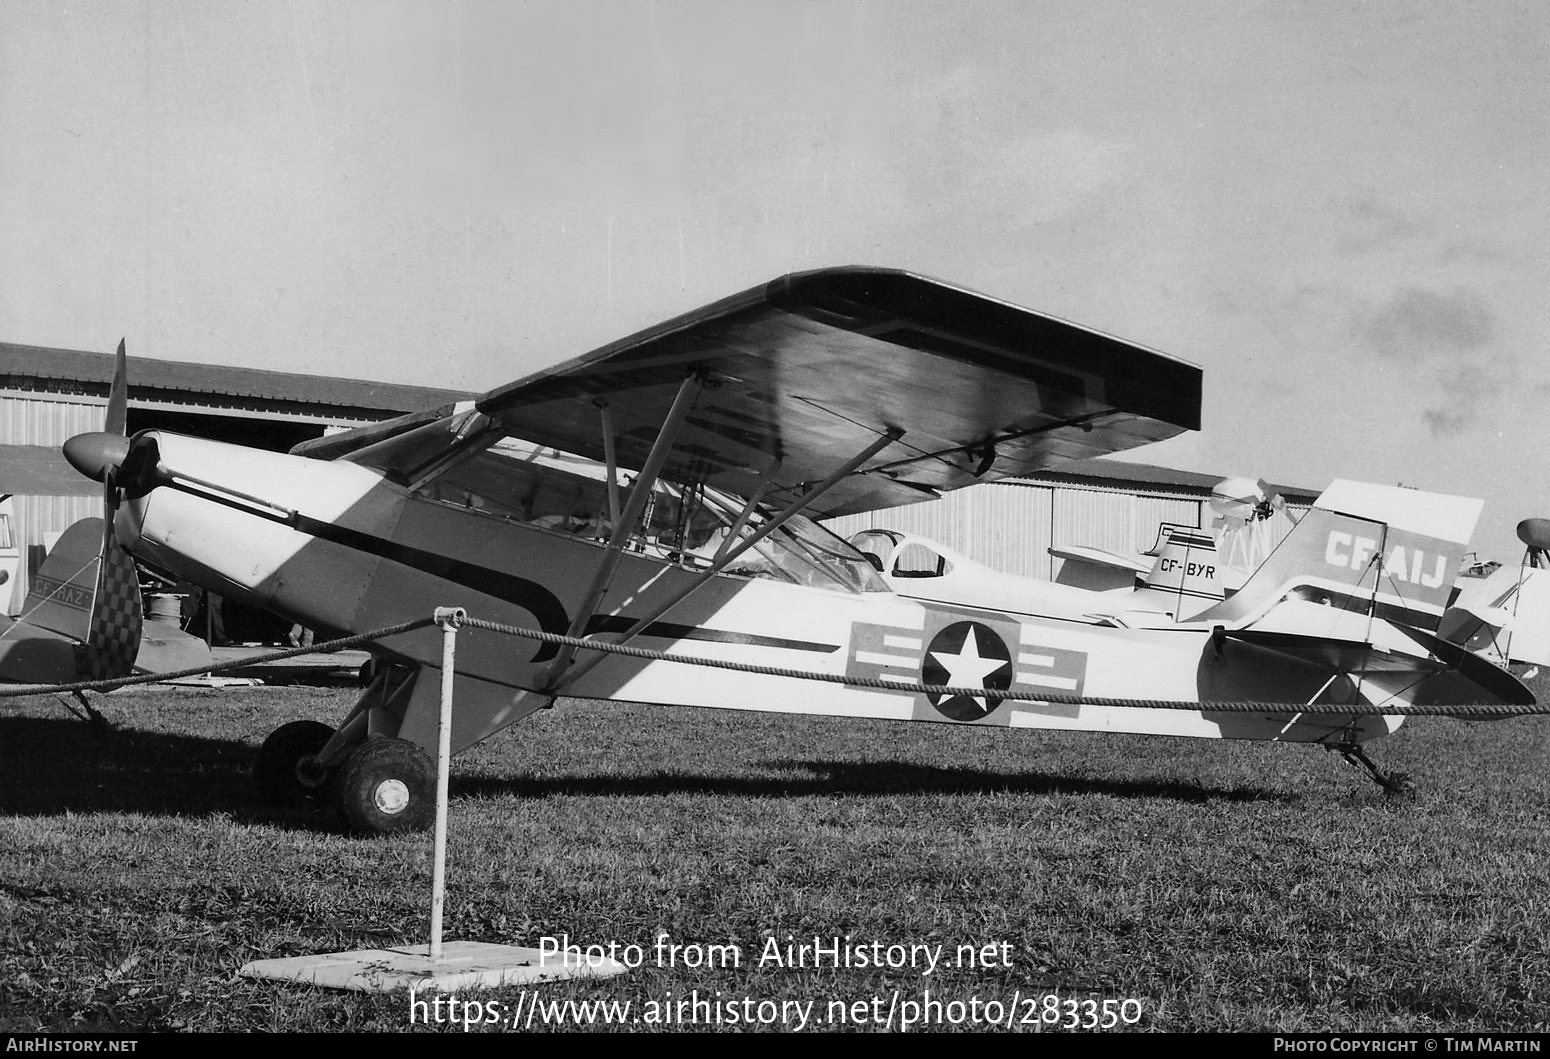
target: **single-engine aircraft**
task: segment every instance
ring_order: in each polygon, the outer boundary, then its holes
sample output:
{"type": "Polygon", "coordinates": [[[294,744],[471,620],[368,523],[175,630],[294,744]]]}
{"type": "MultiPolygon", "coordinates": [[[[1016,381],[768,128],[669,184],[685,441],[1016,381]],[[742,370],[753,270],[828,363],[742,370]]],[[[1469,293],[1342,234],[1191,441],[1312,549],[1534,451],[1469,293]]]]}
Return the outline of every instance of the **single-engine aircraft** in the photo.
{"type": "MultiPolygon", "coordinates": [[[[1273,503],[1263,501],[1264,515],[1218,515],[1211,530],[1165,522],[1158,526],[1156,542],[1145,554],[1151,561],[1087,546],[1051,546],[1048,552],[1064,562],[1054,580],[1010,574],[984,565],[943,544],[920,535],[887,528],[863,529],[852,534],[848,541],[868,556],[893,591],[905,596],[967,606],[1082,620],[1100,616],[1112,623],[1132,627],[1149,627],[1192,619],[1219,604],[1242,585],[1269,555],[1274,543],[1265,522],[1273,503]]],[[[1224,496],[1237,492],[1247,479],[1227,479],[1217,485],[1210,502],[1213,510],[1242,506],[1239,500],[1223,501],[1224,496]]]]}
{"type": "MultiPolygon", "coordinates": [[[[1173,357],[903,270],[847,267],[787,275],[465,402],[309,441],[281,455],[157,431],[73,437],[64,450],[74,467],[116,489],[118,540],[152,565],[329,634],[371,633],[456,605],[487,621],[654,650],[661,658],[604,653],[468,627],[458,637],[451,747],[460,751],[563,696],[849,717],[1315,743],[1339,750],[1387,782],[1361,749],[1404,719],[1382,712],[1389,704],[1532,703],[1532,695],[1510,675],[1382,612],[1433,576],[1432,540],[1456,540],[1475,514],[1349,488],[1323,521],[1329,544],[1374,599],[1361,613],[1301,598],[1291,556],[1200,620],[1159,628],[904,597],[890,590],[871,560],[816,520],[931,499],[942,492],[1166,438],[1200,426],[1201,370],[1173,357]],[[1052,702],[1053,696],[1199,701],[1199,711],[1052,702]],[[771,673],[682,666],[675,654],[760,665],[771,673]],[[1212,711],[1222,701],[1274,704],[1259,712],[1212,711]],[[1334,715],[1299,711],[1309,702],[1351,707],[1334,715]],[[804,672],[824,673],[845,683],[812,683],[804,672]]],[[[424,627],[377,640],[368,688],[337,731],[313,720],[288,723],[267,738],[254,769],[262,793],[274,800],[331,794],[353,827],[372,833],[428,826],[432,817],[443,634],[424,627]]]]}

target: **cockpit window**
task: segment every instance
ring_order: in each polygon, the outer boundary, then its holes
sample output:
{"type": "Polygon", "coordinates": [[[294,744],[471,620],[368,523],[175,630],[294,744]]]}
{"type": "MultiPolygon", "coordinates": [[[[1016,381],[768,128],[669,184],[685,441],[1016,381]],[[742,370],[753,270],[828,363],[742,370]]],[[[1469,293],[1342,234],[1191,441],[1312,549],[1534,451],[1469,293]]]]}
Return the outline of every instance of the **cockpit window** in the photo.
{"type": "MultiPolygon", "coordinates": [[[[392,475],[420,499],[598,542],[612,538],[614,507],[624,505],[634,476],[620,472],[612,501],[605,466],[595,461],[489,432],[447,430],[445,423],[440,426],[440,450],[426,438],[413,438],[427,427],[356,452],[357,462],[381,467],[386,460],[412,455],[415,467],[392,475]],[[385,451],[398,442],[398,453],[385,451]]],[[[743,501],[706,488],[658,481],[626,547],[638,555],[703,570],[756,534],[769,518],[762,512],[741,520],[743,501]],[[727,543],[735,527],[738,539],[727,543]]],[[[888,590],[870,563],[848,543],[803,516],[796,516],[736,556],[724,572],[855,592],[888,590]]]]}
{"type": "Polygon", "coordinates": [[[952,568],[945,558],[932,549],[918,542],[906,542],[895,555],[892,573],[895,577],[912,578],[926,578],[943,576],[952,568]]]}
{"type": "Polygon", "coordinates": [[[601,539],[610,535],[608,496],[603,467],[553,450],[513,444],[504,439],[472,451],[419,482],[413,491],[424,498],[547,529],[601,539]]]}

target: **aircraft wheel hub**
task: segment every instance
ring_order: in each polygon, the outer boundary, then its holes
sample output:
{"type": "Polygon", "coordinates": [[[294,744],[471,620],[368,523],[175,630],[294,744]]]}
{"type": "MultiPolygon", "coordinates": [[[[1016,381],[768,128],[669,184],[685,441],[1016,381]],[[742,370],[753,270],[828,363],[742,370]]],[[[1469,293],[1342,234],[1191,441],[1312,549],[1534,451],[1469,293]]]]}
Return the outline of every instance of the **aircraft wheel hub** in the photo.
{"type": "Polygon", "coordinates": [[[373,801],[378,811],[390,816],[400,814],[410,802],[410,792],[403,780],[389,779],[379,783],[373,792],[373,801]]]}
{"type": "Polygon", "coordinates": [[[395,738],[374,737],[356,745],[339,768],[334,785],[345,820],[358,832],[369,834],[423,830],[434,824],[436,801],[436,769],[429,757],[416,744],[395,738]]]}
{"type": "Polygon", "coordinates": [[[327,777],[327,771],[319,766],[317,756],[332,736],[333,728],[316,721],[304,720],[291,722],[275,730],[263,743],[254,768],[254,775],[261,797],[269,804],[282,806],[313,802],[327,777]]]}

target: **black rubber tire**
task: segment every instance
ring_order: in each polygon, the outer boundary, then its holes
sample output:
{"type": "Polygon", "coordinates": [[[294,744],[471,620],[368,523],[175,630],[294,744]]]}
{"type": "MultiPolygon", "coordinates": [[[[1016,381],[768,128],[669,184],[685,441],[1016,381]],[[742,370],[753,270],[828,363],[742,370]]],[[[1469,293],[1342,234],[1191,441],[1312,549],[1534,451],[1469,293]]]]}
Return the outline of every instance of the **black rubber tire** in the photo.
{"type": "Polygon", "coordinates": [[[293,805],[314,800],[321,794],[322,786],[312,787],[303,783],[297,773],[297,765],[303,758],[316,755],[333,735],[334,729],[318,721],[302,720],[288,723],[272,732],[260,749],[253,773],[260,798],[267,804],[278,806],[293,805]]]}
{"type": "Polygon", "coordinates": [[[428,755],[416,744],[396,738],[373,738],[356,746],[334,777],[334,788],[342,815],[352,830],[373,835],[426,830],[434,824],[436,810],[435,801],[436,775],[434,765],[428,755]]]}

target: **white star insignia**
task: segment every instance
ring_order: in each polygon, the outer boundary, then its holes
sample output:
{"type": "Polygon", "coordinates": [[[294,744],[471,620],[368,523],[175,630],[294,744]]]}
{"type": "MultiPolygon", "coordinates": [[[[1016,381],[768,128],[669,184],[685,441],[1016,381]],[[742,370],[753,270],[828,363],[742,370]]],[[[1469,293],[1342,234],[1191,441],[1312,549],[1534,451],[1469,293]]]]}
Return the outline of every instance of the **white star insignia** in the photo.
{"type": "MultiPolygon", "coordinates": [[[[997,670],[1010,664],[1005,660],[981,655],[976,630],[971,626],[958,653],[950,654],[938,651],[930,651],[931,657],[949,673],[947,685],[957,687],[985,687],[985,679],[997,670]]],[[[983,713],[991,710],[984,698],[971,697],[983,713]]]]}

